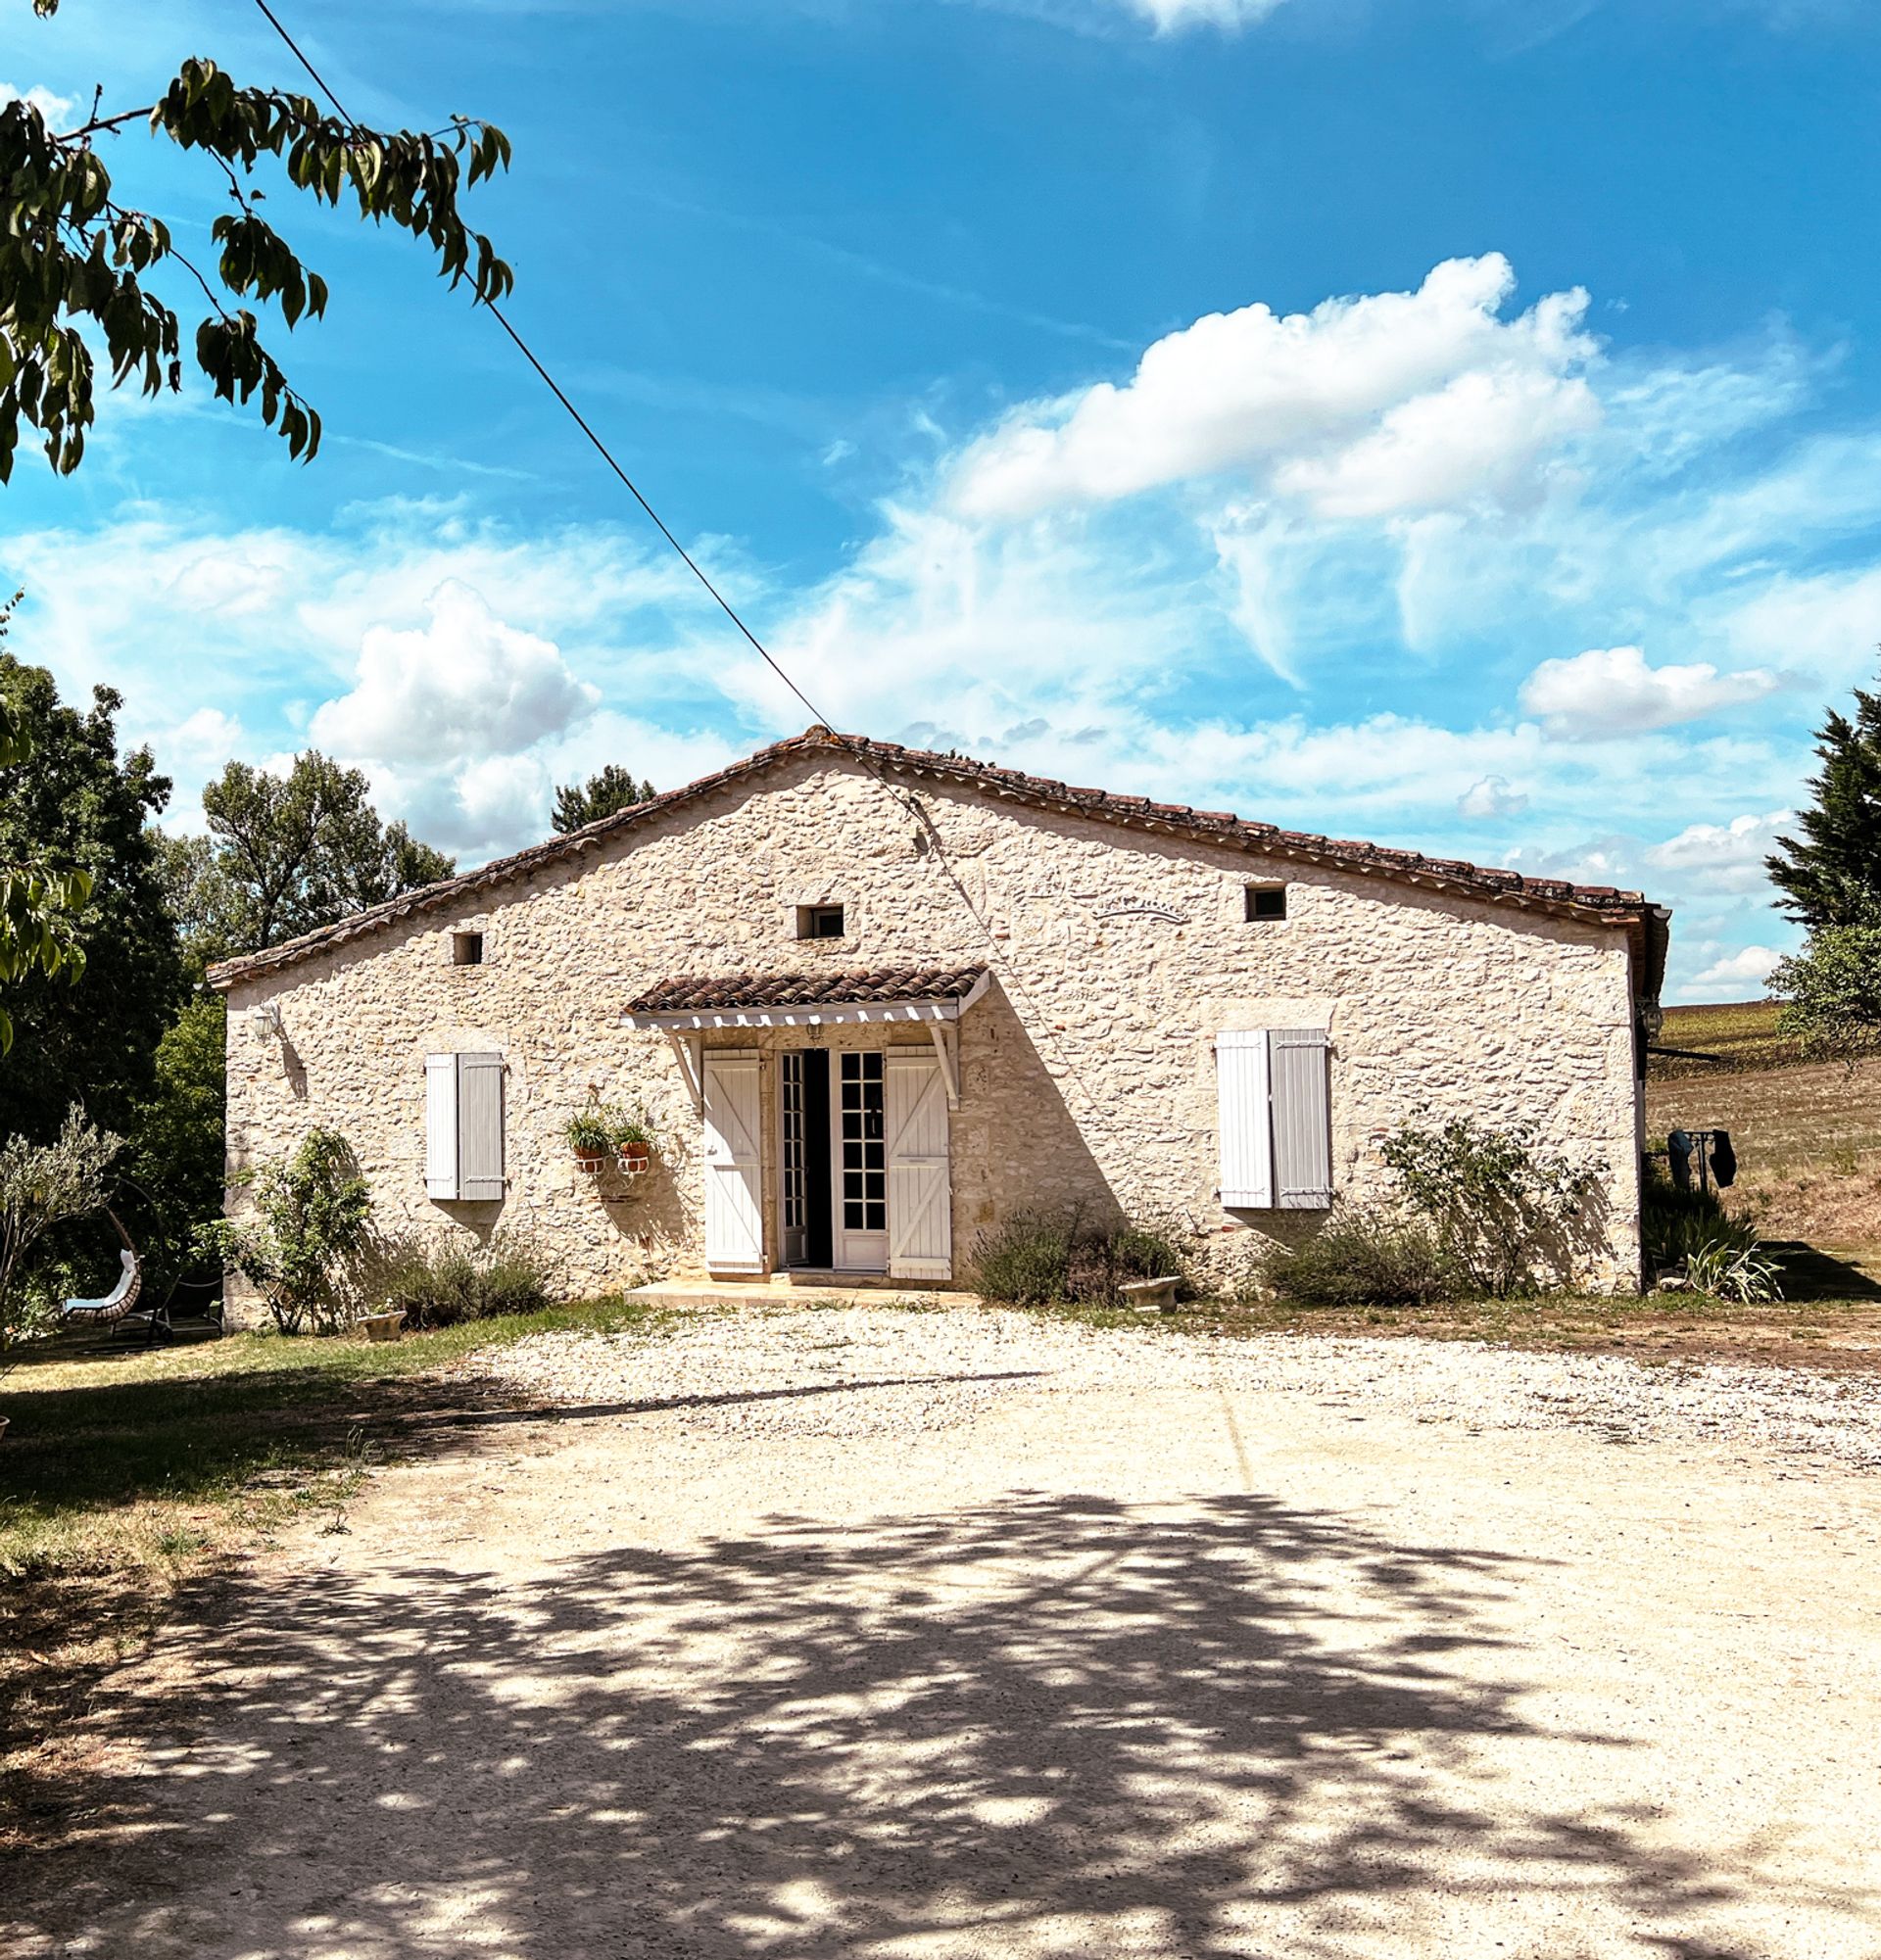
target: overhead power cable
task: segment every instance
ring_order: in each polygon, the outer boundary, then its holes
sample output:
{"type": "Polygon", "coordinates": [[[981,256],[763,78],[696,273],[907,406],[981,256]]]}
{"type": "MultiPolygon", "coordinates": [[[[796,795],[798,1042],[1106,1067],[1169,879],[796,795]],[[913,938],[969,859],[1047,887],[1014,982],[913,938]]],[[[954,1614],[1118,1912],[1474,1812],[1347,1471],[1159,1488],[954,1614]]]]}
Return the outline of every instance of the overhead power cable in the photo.
{"type": "MultiPolygon", "coordinates": [[[[829,726],[822,712],[765,646],[676,536],[494,299],[482,302],[500,326],[667,543],[750,645],[820,725],[829,726]]],[[[265,0],[256,0],[257,6],[342,120],[356,130],[361,126],[265,0]]]]}
{"type": "MultiPolygon", "coordinates": [[[[495,300],[481,302],[658,532],[745,639],[819,726],[829,731],[844,752],[852,754],[895,803],[910,813],[921,828],[926,846],[944,873],[985,942],[992,963],[1002,969],[1021,998],[1029,992],[1009,947],[1001,942],[955,870],[937,825],[918,797],[897,788],[860,738],[852,741],[835,728],[802,689],[758,638],[683,545],[495,300]]],[[[343,121],[356,131],[361,127],[266,0],[255,0],[257,7],[343,121]]],[[[1095,1102],[1067,1047],[1046,1035],[1059,1050],[1067,1076],[1093,1106],[1095,1102]]],[[[1051,1028],[1049,1017],[1042,1017],[1038,1027],[1051,1028]]]]}

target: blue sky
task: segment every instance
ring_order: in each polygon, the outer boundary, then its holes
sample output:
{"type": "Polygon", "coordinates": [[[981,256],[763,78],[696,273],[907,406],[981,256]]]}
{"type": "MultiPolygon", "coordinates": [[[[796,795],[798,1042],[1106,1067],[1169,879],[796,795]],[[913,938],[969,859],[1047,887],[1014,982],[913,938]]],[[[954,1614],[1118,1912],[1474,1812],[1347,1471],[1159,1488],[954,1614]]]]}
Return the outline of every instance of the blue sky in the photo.
{"type": "MultiPolygon", "coordinates": [[[[512,135],[515,168],[474,206],[518,273],[511,314],[832,721],[1092,784],[1648,891],[1676,907],[1670,998],[1743,998],[1795,935],[1769,909],[1760,859],[1801,794],[1821,711],[1881,665],[1881,25],[1847,0],[458,0],[288,1],[286,17],[355,114],[386,122],[483,113],[512,135]]],[[[686,578],[490,323],[434,281],[416,248],[298,206],[284,188],[269,207],[334,287],[329,318],[275,345],[328,430],[311,469],[191,385],[179,402],[107,398],[83,470],[64,483],[24,456],[4,498],[0,575],[28,591],[14,645],[74,691],[108,680],[179,786],[172,823],[198,825],[200,783],[232,753],[263,762],[314,742],[368,769],[383,805],[468,862],[544,835],[552,785],[616,759],[669,787],[807,720],[686,578]]],[[[53,24],[11,18],[0,82],[75,101],[145,102],[186,54],[213,53],[241,79],[301,85],[259,15],[244,7],[68,0],[53,24]]],[[[220,204],[211,176],[133,132],[110,150],[121,192],[204,232],[220,204]]]]}

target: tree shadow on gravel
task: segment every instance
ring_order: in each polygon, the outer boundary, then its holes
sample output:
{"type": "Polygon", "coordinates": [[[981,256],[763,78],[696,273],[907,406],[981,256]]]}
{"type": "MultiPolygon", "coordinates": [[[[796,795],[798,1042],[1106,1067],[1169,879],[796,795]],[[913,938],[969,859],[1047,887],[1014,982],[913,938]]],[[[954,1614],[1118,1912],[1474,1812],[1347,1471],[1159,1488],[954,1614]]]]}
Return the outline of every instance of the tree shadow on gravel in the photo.
{"type": "MultiPolygon", "coordinates": [[[[1481,1915],[1501,1900],[1545,1901],[1550,1960],[1625,1951],[1713,1960],[1766,1951],[1706,1942],[1695,1930],[1718,1907],[1774,1894],[1766,1878],[1649,1846],[1637,1817],[1553,1810],[1509,1773],[1509,1748],[1532,1737],[1497,1628],[1522,1561],[1454,1549],[1398,1545],[1345,1520],[1252,1495],[1136,1508],[1099,1498],[1019,1497],[984,1507],[842,1525],[777,1517],[755,1535],[668,1552],[627,1547],[562,1560],[549,1576],[509,1585],[413,1561],[365,1576],[316,1572],[204,1591],[169,1637],[214,1659],[191,1701],[159,1705],[153,1770],[97,1782],[74,1843],[17,1873],[14,1950],[201,1956],[409,1956],[477,1949],[516,1960],[834,1960],[862,1955],[1342,1956],[1491,1951],[1481,1915]]],[[[1612,1739],[1546,1732],[1587,1784],[1612,1739]]]]}

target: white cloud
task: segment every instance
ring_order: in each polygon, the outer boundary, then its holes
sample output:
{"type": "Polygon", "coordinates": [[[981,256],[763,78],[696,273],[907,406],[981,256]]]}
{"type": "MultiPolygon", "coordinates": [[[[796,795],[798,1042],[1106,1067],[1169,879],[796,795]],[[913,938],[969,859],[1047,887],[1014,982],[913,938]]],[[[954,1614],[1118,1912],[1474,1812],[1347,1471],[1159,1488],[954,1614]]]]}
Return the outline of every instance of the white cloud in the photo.
{"type": "Polygon", "coordinates": [[[1259,23],[1277,10],[1283,0],[1125,0],[1131,11],[1151,23],[1159,32],[1168,33],[1194,26],[1211,26],[1230,31],[1259,23]]]}
{"type": "Polygon", "coordinates": [[[427,624],[405,630],[377,624],[365,633],[359,659],[357,684],[351,693],[316,709],[311,731],[315,742],[352,761],[398,763],[444,758],[513,756],[566,728],[598,703],[600,691],[571,673],[555,645],[499,619],[480,595],[460,583],[448,582],[429,598],[427,624]]]}
{"type": "Polygon", "coordinates": [[[1683,995],[1729,985],[1750,985],[1761,990],[1770,973],[1783,956],[1778,951],[1759,944],[1742,948],[1716,961],[1698,974],[1679,990],[1683,995]]]}
{"type": "Polygon", "coordinates": [[[1151,345],[1125,386],[1105,382],[1054,403],[1029,405],[961,454],[949,488],[953,506],[971,518],[1010,520],[1066,504],[1105,502],[1164,485],[1238,472],[1330,515],[1379,516],[1525,492],[1539,454],[1564,435],[1597,420],[1598,405],[1578,372],[1598,352],[1579,327],[1588,297],[1580,291],[1551,295],[1516,318],[1501,317],[1516,283],[1507,259],[1495,254],[1437,264],[1418,290],[1327,300],[1308,313],[1279,316],[1263,305],[1204,317],[1151,345]]]}
{"type": "Polygon", "coordinates": [[[1490,776],[1477,780],[1457,801],[1458,812],[1467,818],[1488,820],[1519,815],[1528,808],[1528,794],[1515,790],[1507,779],[1500,776],[1490,776]]]}
{"type": "Polygon", "coordinates": [[[1862,683],[1874,674],[1877,663],[1876,642],[1881,642],[1881,566],[1871,566],[1806,577],[1779,576],[1769,580],[1754,598],[1738,602],[1722,621],[1724,632],[1738,650],[1806,666],[1831,684],[1862,683]]]}
{"type": "Polygon", "coordinates": [[[1697,823],[1645,851],[1645,861],[1654,868],[1678,878],[1685,885],[1702,890],[1745,894],[1763,891],[1767,884],[1765,861],[1781,833],[1795,821],[1792,812],[1778,811],[1763,815],[1741,815],[1724,824],[1697,823]]]}
{"type": "Polygon", "coordinates": [[[71,121],[75,106],[73,99],[36,85],[21,89],[11,82],[0,80],[0,106],[21,99],[38,111],[55,131],[62,129],[71,121]]]}
{"type": "Polygon", "coordinates": [[[1462,374],[1438,392],[1419,396],[1388,410],[1376,430],[1330,455],[1295,457],[1275,472],[1276,489],[1304,501],[1320,515],[1334,519],[1379,518],[1454,509],[1481,500],[1515,507],[1540,496],[1546,460],[1568,436],[1590,430],[1601,420],[1598,401],[1584,379],[1514,369],[1462,374]]]}
{"type": "Polygon", "coordinates": [[[1783,684],[1777,674],[1758,669],[1723,674],[1708,662],[1651,668],[1638,645],[1589,649],[1571,658],[1545,660],[1526,679],[1519,693],[1523,710],[1542,719],[1549,733],[1572,741],[1585,741],[1623,736],[1700,719],[1724,709],[1763,697],[1783,684]]]}

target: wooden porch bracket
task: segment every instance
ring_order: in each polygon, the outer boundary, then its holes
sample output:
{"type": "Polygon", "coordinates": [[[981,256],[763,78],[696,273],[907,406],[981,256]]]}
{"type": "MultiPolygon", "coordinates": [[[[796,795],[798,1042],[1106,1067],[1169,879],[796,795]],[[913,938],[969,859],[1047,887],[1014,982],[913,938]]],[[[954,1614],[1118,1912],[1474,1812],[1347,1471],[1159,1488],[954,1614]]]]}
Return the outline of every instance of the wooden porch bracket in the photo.
{"type": "Polygon", "coordinates": [[[957,1023],[936,1019],[927,1023],[940,1065],[949,1110],[957,1110],[960,1102],[960,1092],[957,1048],[957,1023]]]}
{"type": "Polygon", "coordinates": [[[667,1037],[680,1066],[696,1114],[702,1115],[703,1105],[702,1071],[699,1051],[702,1044],[699,1036],[684,1034],[674,1029],[666,1029],[667,1037]]]}

